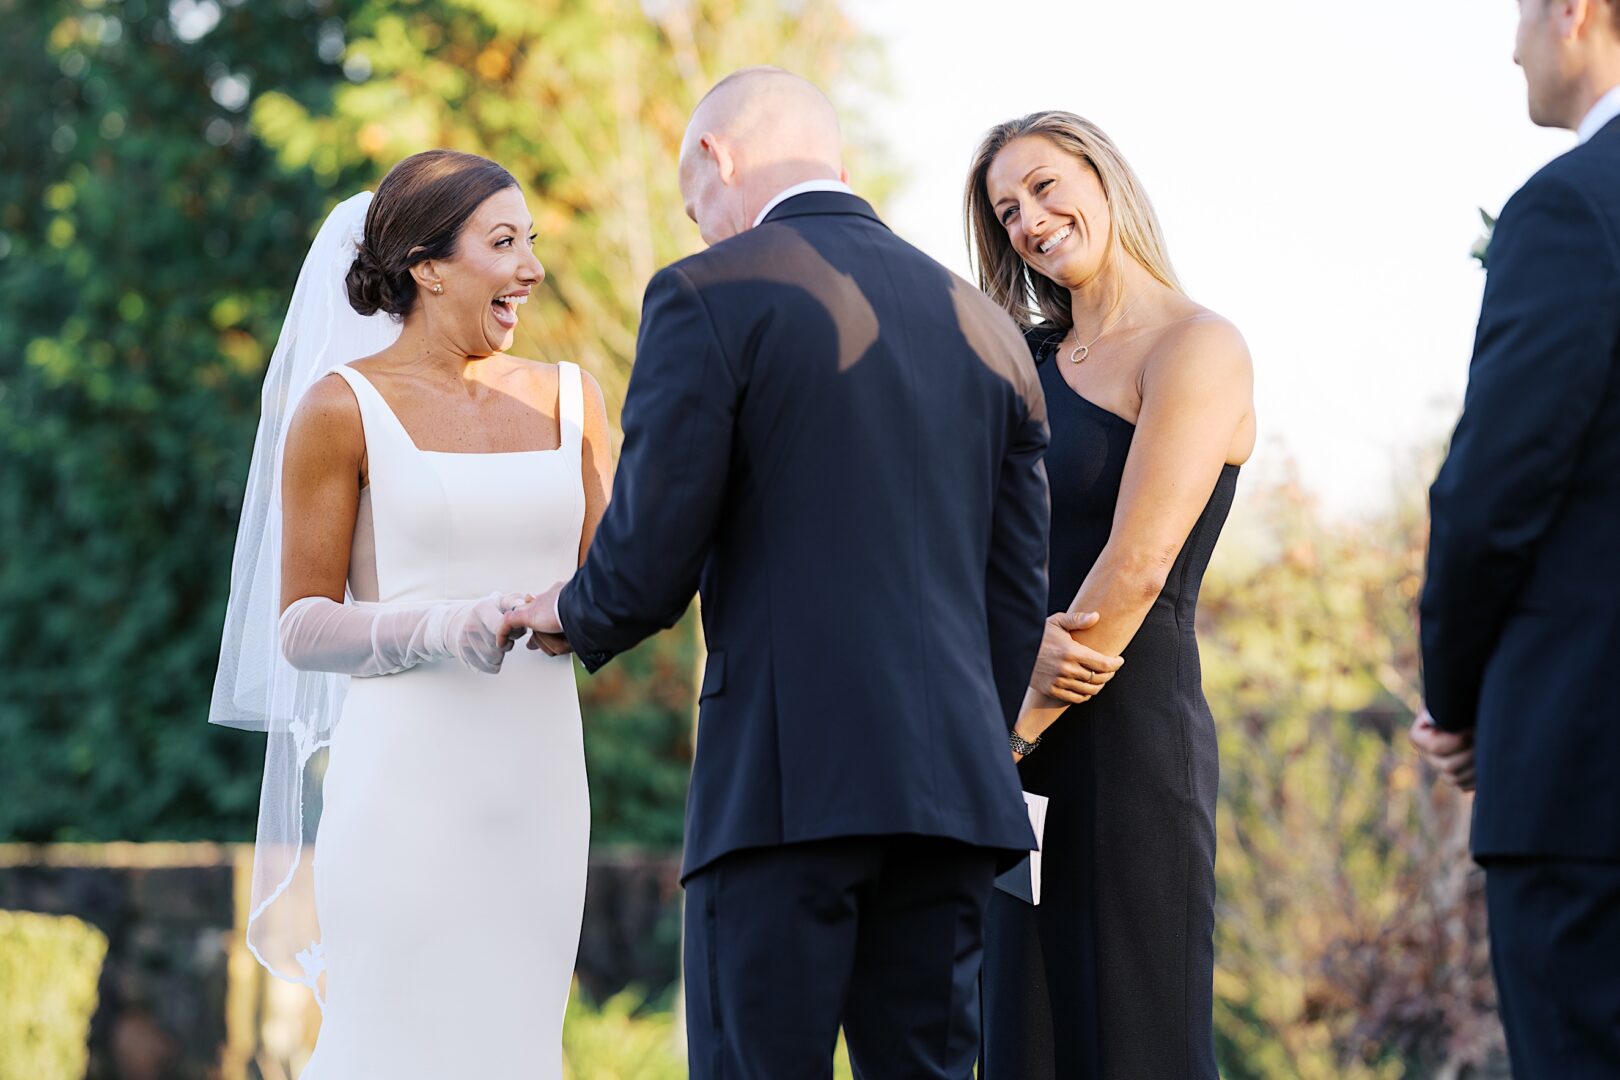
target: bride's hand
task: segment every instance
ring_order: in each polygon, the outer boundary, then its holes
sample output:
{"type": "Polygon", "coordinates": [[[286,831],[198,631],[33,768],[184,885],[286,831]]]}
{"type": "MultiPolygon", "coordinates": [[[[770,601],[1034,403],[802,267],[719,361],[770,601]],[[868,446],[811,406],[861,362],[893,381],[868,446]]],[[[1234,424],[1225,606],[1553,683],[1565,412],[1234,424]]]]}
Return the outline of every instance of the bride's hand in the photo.
{"type": "Polygon", "coordinates": [[[503,654],[510,651],[523,637],[527,628],[517,628],[510,625],[509,616],[514,612],[533,602],[535,598],[531,593],[508,593],[499,597],[498,606],[500,621],[496,628],[497,646],[503,654]]]}
{"type": "MultiPolygon", "coordinates": [[[[501,648],[506,649],[530,632],[549,637],[559,637],[562,629],[557,618],[556,605],[563,583],[559,582],[538,596],[526,595],[525,602],[506,611],[499,633],[501,648]]],[[[544,643],[538,644],[531,638],[530,648],[546,648],[544,643]]],[[[551,649],[545,649],[549,653],[556,655],[551,649]]]]}
{"type": "Polygon", "coordinates": [[[1030,683],[1032,689],[1047,697],[1071,704],[1083,703],[1100,691],[1123,664],[1123,658],[1107,656],[1075,641],[1072,633],[1095,625],[1100,618],[1096,612],[1080,613],[1059,612],[1047,618],[1042,642],[1030,683]]]}

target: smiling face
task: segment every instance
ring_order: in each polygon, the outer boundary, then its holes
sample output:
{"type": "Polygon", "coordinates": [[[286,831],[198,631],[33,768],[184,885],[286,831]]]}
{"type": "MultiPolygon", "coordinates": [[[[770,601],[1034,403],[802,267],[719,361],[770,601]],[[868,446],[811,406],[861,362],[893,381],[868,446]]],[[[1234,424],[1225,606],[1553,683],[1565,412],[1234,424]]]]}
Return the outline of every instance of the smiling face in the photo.
{"type": "Polygon", "coordinates": [[[452,257],[420,263],[415,271],[422,288],[423,309],[467,356],[485,356],[510,349],[517,323],[517,308],[527,300],[533,287],[544,279],[544,270],[533,251],[533,222],[519,188],[509,187],[490,196],[471,214],[458,235],[452,257]]]}
{"type": "Polygon", "coordinates": [[[984,175],[987,198],[1015,253],[1032,270],[1071,290],[1093,279],[1108,262],[1113,229],[1108,202],[1098,175],[1084,160],[1040,135],[1014,138],[998,152],[984,175]]]}

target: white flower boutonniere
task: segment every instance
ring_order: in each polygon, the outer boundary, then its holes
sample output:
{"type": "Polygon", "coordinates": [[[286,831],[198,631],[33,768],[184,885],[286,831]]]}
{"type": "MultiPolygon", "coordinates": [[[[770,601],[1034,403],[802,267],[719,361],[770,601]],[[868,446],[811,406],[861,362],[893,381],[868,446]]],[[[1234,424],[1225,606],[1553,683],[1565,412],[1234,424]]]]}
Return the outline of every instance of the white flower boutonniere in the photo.
{"type": "Polygon", "coordinates": [[[1475,242],[1470,251],[1470,256],[1480,262],[1482,268],[1488,268],[1488,251],[1497,219],[1480,207],[1479,211],[1484,227],[1484,232],[1475,242]]]}

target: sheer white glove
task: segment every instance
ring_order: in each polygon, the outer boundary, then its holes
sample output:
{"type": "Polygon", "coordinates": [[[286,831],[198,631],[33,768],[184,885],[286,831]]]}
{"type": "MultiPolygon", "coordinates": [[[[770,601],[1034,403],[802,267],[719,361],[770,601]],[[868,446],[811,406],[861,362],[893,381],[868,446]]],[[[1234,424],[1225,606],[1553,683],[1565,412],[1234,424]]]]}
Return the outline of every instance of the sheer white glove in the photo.
{"type": "Polygon", "coordinates": [[[500,634],[505,613],[525,603],[526,595],[493,593],[477,600],[418,605],[359,602],[338,603],[326,597],[305,597],[290,604],[279,622],[281,648],[288,662],[297,669],[365,676],[389,675],[428,662],[451,659],[483,673],[497,674],[511,642],[501,643],[500,634]]]}

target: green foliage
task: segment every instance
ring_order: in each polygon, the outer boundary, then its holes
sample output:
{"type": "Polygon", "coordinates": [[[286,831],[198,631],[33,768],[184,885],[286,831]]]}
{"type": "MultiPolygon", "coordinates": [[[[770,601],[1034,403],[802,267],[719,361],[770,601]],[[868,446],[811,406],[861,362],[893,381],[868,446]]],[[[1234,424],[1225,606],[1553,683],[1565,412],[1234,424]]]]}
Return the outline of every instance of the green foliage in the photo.
{"type": "Polygon", "coordinates": [[[264,17],[238,7],[200,43],[179,42],[161,5],[0,1],[0,61],[8,75],[0,107],[0,413],[0,651],[8,658],[0,720],[0,838],[30,840],[250,836],[263,753],[261,741],[204,725],[235,528],[257,414],[257,385],[308,238],[330,197],[309,177],[280,171],[237,112],[215,102],[232,75],[274,82],[315,103],[341,75],[315,53],[321,18],[307,9],[264,17]]]}
{"type": "MultiPolygon", "coordinates": [[[[563,1035],[566,1080],[685,1080],[688,1074],[685,1057],[677,1038],[676,1017],[670,1012],[644,1010],[640,999],[632,992],[621,993],[593,1009],[577,992],[570,997],[563,1035]]],[[[834,1080],[851,1080],[852,1073],[841,1037],[835,1053],[834,1080]]]]}
{"type": "Polygon", "coordinates": [[[1501,1052],[1485,940],[1480,881],[1467,855],[1467,801],[1423,771],[1404,734],[1420,702],[1414,616],[1426,541],[1421,508],[1411,504],[1380,520],[1327,526],[1300,490],[1286,486],[1264,494],[1259,512],[1276,547],[1255,559],[1221,559],[1206,584],[1201,607],[1205,686],[1220,729],[1223,774],[1218,818],[1217,1029],[1226,1076],[1272,1080],[1371,1080],[1404,1076],[1465,1075],[1501,1052]]]}
{"type": "MultiPolygon", "coordinates": [[[[868,79],[848,66],[869,60],[835,1],[708,0],[658,5],[631,0],[287,0],[262,4],[139,0],[0,0],[0,59],[9,77],[0,110],[0,643],[8,662],[0,718],[0,840],[249,838],[263,762],[260,739],[204,725],[238,512],[257,419],[259,383],[308,240],[331,204],[378,179],[401,156],[437,145],[483,152],[507,165],[527,189],[549,275],[525,314],[517,354],[582,362],[603,384],[615,413],[628,377],[642,288],[657,266],[697,248],[697,235],[682,213],[673,164],[688,110],[712,79],[744,63],[779,62],[830,84],[868,79]]],[[[585,689],[597,839],[676,844],[690,754],[691,630],[649,643],[585,689]]],[[[862,186],[881,195],[881,175],[862,186]]]]}
{"type": "Polygon", "coordinates": [[[592,845],[624,844],[670,849],[681,846],[684,806],[690,771],[698,648],[695,616],[690,615],[677,628],[617,659],[591,677],[578,668],[588,774],[592,797],[592,845]]]}
{"type": "MultiPolygon", "coordinates": [[[[539,238],[535,247],[549,275],[527,309],[513,350],[517,355],[577,361],[597,376],[613,406],[620,402],[628,377],[643,288],[656,268],[699,249],[676,184],[678,147],[691,109],[713,82],[736,67],[778,63],[831,88],[872,81],[874,53],[860,40],[834,0],[706,0],[656,4],[635,0],[464,0],[404,3],[376,0],[348,5],[345,69],[366,76],[333,92],[330,107],[312,107],[274,89],[257,97],[251,108],[254,129],[286,168],[381,175],[394,161],[430,146],[446,146],[486,154],[504,164],[524,186],[539,238]]],[[[883,169],[862,172],[862,192],[879,198],[888,187],[883,169]]],[[[856,124],[853,169],[865,157],[856,124]]]]}
{"type": "Polygon", "coordinates": [[[563,1035],[566,1080],[684,1080],[687,1074],[686,1063],[680,1051],[672,1012],[642,1012],[640,999],[631,991],[619,994],[593,1009],[577,991],[569,999],[563,1035]]]}
{"type": "Polygon", "coordinates": [[[108,944],[105,934],[77,918],[0,910],[0,1080],[81,1080],[88,1065],[87,1038],[98,1000],[97,987],[108,944]]]}

